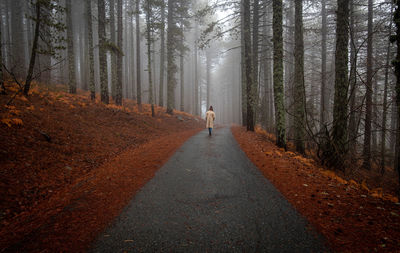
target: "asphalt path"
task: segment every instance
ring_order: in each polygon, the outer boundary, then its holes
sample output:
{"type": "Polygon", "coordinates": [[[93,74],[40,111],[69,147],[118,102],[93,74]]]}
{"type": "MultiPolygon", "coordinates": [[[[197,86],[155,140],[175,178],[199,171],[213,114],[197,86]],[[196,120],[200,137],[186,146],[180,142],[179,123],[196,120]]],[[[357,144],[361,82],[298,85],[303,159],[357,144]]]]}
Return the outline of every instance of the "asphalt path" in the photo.
{"type": "Polygon", "coordinates": [[[239,146],[228,128],[213,130],[213,136],[209,137],[207,129],[189,139],[133,198],[120,215],[97,239],[92,247],[91,252],[284,252],[324,252],[323,239],[259,171],[249,160],[239,146]]]}

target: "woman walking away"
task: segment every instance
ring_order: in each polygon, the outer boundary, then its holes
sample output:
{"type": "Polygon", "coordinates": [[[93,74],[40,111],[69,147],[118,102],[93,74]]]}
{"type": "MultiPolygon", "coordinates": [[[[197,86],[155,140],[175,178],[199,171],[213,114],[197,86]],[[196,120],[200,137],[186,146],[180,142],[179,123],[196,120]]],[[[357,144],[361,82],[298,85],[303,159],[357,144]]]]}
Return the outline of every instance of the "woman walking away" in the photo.
{"type": "Polygon", "coordinates": [[[213,108],[211,105],[209,109],[206,113],[206,128],[208,128],[209,132],[209,136],[213,135],[212,134],[213,123],[215,119],[215,113],[213,112],[213,108]]]}

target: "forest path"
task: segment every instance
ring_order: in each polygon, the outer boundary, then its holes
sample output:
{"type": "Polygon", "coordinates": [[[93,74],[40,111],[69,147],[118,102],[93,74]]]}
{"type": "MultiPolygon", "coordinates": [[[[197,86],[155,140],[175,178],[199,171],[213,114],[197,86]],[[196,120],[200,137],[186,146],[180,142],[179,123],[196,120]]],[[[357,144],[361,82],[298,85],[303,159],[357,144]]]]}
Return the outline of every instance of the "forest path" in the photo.
{"type": "Polygon", "coordinates": [[[93,252],[158,252],[163,251],[176,252],[326,252],[321,238],[274,187],[248,159],[235,140],[229,128],[222,128],[213,130],[213,136],[209,137],[206,129],[188,140],[157,173],[135,196],[109,228],[98,237],[91,250],[93,252]]]}

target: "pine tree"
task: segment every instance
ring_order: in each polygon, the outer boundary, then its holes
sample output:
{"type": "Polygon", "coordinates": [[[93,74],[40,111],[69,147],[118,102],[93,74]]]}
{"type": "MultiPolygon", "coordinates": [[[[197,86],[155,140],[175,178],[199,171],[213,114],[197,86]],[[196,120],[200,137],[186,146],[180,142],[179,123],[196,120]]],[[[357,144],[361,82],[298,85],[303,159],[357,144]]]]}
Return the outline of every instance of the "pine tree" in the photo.
{"type": "MultiPolygon", "coordinates": [[[[395,35],[391,37],[392,42],[395,42],[397,47],[397,52],[395,60],[393,62],[395,68],[396,82],[396,94],[397,116],[397,122],[399,122],[400,118],[400,0],[395,0],[394,24],[395,24],[396,29],[396,33],[395,35]]],[[[399,184],[400,186],[400,140],[399,136],[400,130],[400,124],[397,124],[397,128],[396,151],[396,155],[395,159],[397,160],[396,165],[396,169],[398,173],[399,184]]],[[[399,187],[398,195],[400,196],[400,189],[399,187]]]]}
{"type": "Polygon", "coordinates": [[[153,27],[152,6],[152,0],[146,0],[145,3],[144,10],[145,8],[146,18],[146,29],[147,51],[147,59],[148,59],[147,63],[148,63],[147,67],[149,83],[149,102],[151,105],[152,116],[154,117],[155,115],[154,109],[153,94],[153,89],[152,68],[152,58],[151,45],[153,41],[152,34],[153,27]]]}
{"type": "Polygon", "coordinates": [[[350,84],[350,92],[349,97],[350,107],[348,129],[349,155],[350,154],[352,160],[354,160],[356,152],[356,148],[357,134],[358,129],[356,119],[357,114],[356,107],[357,82],[357,66],[356,41],[355,20],[355,11],[354,9],[355,5],[354,0],[350,0],[350,44],[350,65],[351,63],[349,80],[350,84]]]}
{"type": "Polygon", "coordinates": [[[334,159],[338,168],[343,169],[342,165],[347,149],[347,102],[348,80],[348,32],[349,10],[349,0],[338,0],[337,22],[336,27],[336,41],[335,64],[335,92],[334,99],[333,118],[332,141],[332,145],[328,148],[334,152],[334,159]]]}
{"type": "Polygon", "coordinates": [[[107,41],[106,36],[105,21],[106,23],[105,12],[105,4],[104,0],[98,0],[98,23],[99,45],[99,53],[100,79],[101,101],[106,104],[110,103],[109,102],[108,82],[107,77],[108,79],[107,67],[106,44],[107,41]]]}
{"type": "Polygon", "coordinates": [[[323,132],[326,125],[328,109],[327,107],[326,86],[326,73],[327,43],[327,23],[326,4],[326,0],[322,0],[322,8],[321,12],[322,22],[321,35],[322,33],[321,44],[321,96],[320,123],[320,131],[323,132]]]}
{"type": "Polygon", "coordinates": [[[295,48],[294,53],[295,61],[294,94],[294,99],[295,109],[294,107],[295,117],[294,123],[295,129],[295,144],[297,152],[304,153],[304,144],[305,110],[305,98],[304,75],[304,53],[303,30],[303,23],[302,0],[295,0],[295,48]]]}
{"type": "Polygon", "coordinates": [[[0,18],[0,94],[6,94],[6,89],[4,83],[3,66],[3,58],[2,53],[3,49],[2,38],[2,26],[3,26],[2,22],[2,18],[0,18]]]}
{"type": "MultiPolygon", "coordinates": [[[[111,61],[111,95],[114,100],[116,99],[116,95],[117,77],[117,55],[116,50],[112,50],[110,55],[111,61]]],[[[116,44],[116,39],[115,18],[115,0],[109,0],[109,15],[110,35],[110,40],[109,42],[113,48],[116,44]]]]}
{"type": "Polygon", "coordinates": [[[89,87],[91,100],[95,100],[95,90],[94,69],[94,54],[93,49],[94,51],[93,44],[93,39],[92,18],[92,8],[91,4],[92,0],[86,0],[86,10],[87,26],[88,32],[87,30],[88,36],[88,40],[89,48],[88,46],[89,70],[89,87]]]}
{"type": "Polygon", "coordinates": [[[364,134],[363,165],[364,168],[370,170],[371,168],[370,159],[371,161],[371,128],[372,106],[372,83],[373,85],[372,78],[373,80],[372,60],[373,26],[373,0],[368,0],[368,27],[367,50],[367,71],[366,94],[366,107],[365,130],[364,134]]]}
{"type": "MultiPolygon", "coordinates": [[[[381,169],[381,174],[382,176],[385,172],[385,162],[386,154],[385,150],[386,144],[386,137],[387,111],[388,107],[387,98],[388,94],[389,72],[389,68],[391,52],[391,44],[389,40],[388,42],[385,63],[385,73],[384,86],[383,103],[382,122],[381,143],[381,161],[380,165],[381,169]]],[[[392,35],[392,20],[389,25],[389,29],[388,33],[390,38],[392,35]]],[[[393,14],[393,6],[391,9],[391,17],[393,14]]]]}
{"type": "Polygon", "coordinates": [[[136,84],[137,92],[137,103],[140,107],[142,102],[141,91],[141,66],[140,47],[140,20],[139,16],[140,12],[140,0],[136,0],[135,20],[136,22],[136,69],[137,67],[136,74],[137,80],[136,84]]]}
{"type": "Polygon", "coordinates": [[[246,100],[247,104],[246,108],[247,113],[246,126],[248,131],[254,131],[254,114],[253,116],[254,111],[253,107],[254,103],[253,88],[252,52],[251,47],[251,37],[250,24],[251,26],[250,17],[250,0],[243,0],[243,7],[244,23],[243,27],[244,31],[243,33],[244,39],[244,57],[245,63],[246,69],[245,67],[246,89],[246,100]]]}
{"type": "Polygon", "coordinates": [[[32,2],[31,5],[34,9],[34,16],[28,18],[34,21],[35,25],[32,41],[30,60],[23,90],[24,95],[28,95],[31,84],[34,78],[34,72],[37,54],[43,54],[52,56],[56,59],[60,57],[59,52],[65,48],[62,44],[65,40],[62,34],[65,30],[65,25],[61,23],[57,16],[61,15],[64,11],[64,8],[60,6],[57,0],[44,0],[40,1],[32,2]],[[39,43],[41,41],[44,43],[39,43]]]}
{"type": "Polygon", "coordinates": [[[274,93],[275,116],[276,128],[276,142],[278,146],[286,148],[285,127],[285,116],[284,99],[283,76],[283,48],[282,25],[282,0],[273,0],[273,71],[274,93]]]}
{"type": "Polygon", "coordinates": [[[160,68],[159,87],[159,106],[164,106],[164,79],[165,59],[165,0],[161,0],[161,10],[160,31],[160,68]]]}
{"type": "Polygon", "coordinates": [[[74,53],[73,34],[72,13],[71,14],[72,10],[71,0],[66,0],[66,8],[67,30],[67,36],[68,60],[69,86],[69,92],[73,94],[75,94],[77,89],[75,71],[75,57],[74,53]]]}
{"type": "Polygon", "coordinates": [[[115,103],[118,105],[122,105],[122,96],[123,92],[122,87],[122,80],[123,76],[122,75],[123,59],[123,55],[122,51],[123,47],[123,34],[122,13],[122,0],[117,0],[117,28],[118,26],[117,35],[117,46],[119,50],[117,52],[117,59],[116,86],[115,103]]]}

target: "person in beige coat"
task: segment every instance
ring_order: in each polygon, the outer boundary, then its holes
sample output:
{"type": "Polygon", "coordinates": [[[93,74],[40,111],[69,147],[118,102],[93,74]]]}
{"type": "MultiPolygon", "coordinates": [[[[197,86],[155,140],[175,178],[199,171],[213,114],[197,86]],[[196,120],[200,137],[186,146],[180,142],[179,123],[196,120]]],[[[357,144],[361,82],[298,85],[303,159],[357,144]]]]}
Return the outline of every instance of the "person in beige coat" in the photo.
{"type": "Polygon", "coordinates": [[[206,113],[206,128],[208,128],[209,132],[210,137],[212,134],[213,123],[215,119],[215,113],[213,112],[213,108],[211,105],[209,109],[206,113]]]}

